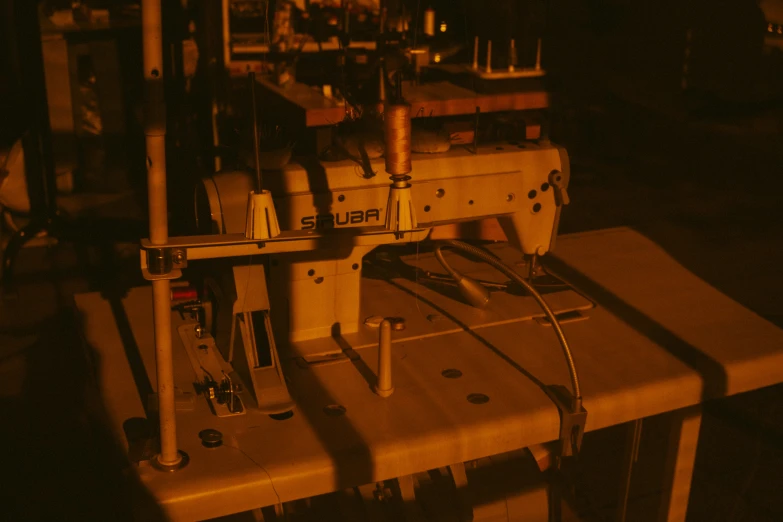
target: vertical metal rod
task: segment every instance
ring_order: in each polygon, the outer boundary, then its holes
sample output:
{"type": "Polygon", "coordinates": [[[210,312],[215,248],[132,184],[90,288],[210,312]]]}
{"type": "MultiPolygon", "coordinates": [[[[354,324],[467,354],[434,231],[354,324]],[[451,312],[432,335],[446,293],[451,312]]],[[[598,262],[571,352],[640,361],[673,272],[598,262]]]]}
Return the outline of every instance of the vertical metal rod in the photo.
{"type": "Polygon", "coordinates": [[[479,38],[477,35],[474,39],[474,48],[473,61],[472,68],[475,70],[479,69],[478,68],[478,64],[479,46],[479,38]]]}
{"type": "Polygon", "coordinates": [[[220,144],[218,122],[219,109],[216,100],[213,98],[212,104],[211,117],[213,144],[214,172],[216,173],[222,171],[222,160],[219,148],[220,144]]]}
{"type": "Polygon", "coordinates": [[[491,73],[492,71],[491,64],[492,42],[491,40],[488,40],[487,45],[487,52],[486,69],[486,73],[491,73]]]}
{"type": "Polygon", "coordinates": [[[256,98],[256,83],[255,72],[251,71],[248,75],[250,83],[250,87],[252,104],[253,128],[255,165],[256,177],[256,193],[260,194],[262,190],[262,177],[260,161],[260,139],[259,135],[258,122],[256,98]]]}
{"type": "Polygon", "coordinates": [[[385,85],[386,79],[386,73],[385,62],[383,58],[381,60],[381,64],[379,68],[379,85],[378,96],[379,102],[385,102],[386,98],[386,89],[385,85]]]}
{"type": "Polygon", "coordinates": [[[160,8],[161,0],[144,0],[142,6],[144,69],[146,92],[145,136],[147,157],[150,239],[153,244],[165,244],[168,239],[168,223],[167,218],[165,146],[166,122],[163,75],[162,32],[160,8]]]}
{"type": "Polygon", "coordinates": [[[540,37],[537,42],[537,47],[536,58],[535,69],[540,71],[541,67],[541,55],[542,41],[540,37]]]}
{"type": "Polygon", "coordinates": [[[532,254],[529,259],[529,263],[528,280],[532,283],[535,277],[537,261],[537,254],[532,254]]]}
{"type": "Polygon", "coordinates": [[[351,16],[350,7],[350,0],[345,0],[344,5],[344,21],[343,32],[349,39],[350,31],[350,14],[351,16]]]}
{"type": "Polygon", "coordinates": [[[176,413],[172,348],[170,286],[170,279],[157,280],[152,282],[153,298],[153,314],[156,355],[158,405],[160,424],[160,452],[158,459],[161,464],[168,466],[173,466],[179,463],[181,459],[177,445],[176,413]]]}
{"type": "Polygon", "coordinates": [[[515,39],[511,39],[509,49],[509,58],[508,71],[513,72],[517,63],[517,58],[515,44],[515,39]]]}
{"type": "Polygon", "coordinates": [[[384,319],[380,324],[379,335],[379,356],[378,379],[375,392],[382,397],[388,397],[393,393],[394,389],[392,382],[391,355],[391,323],[388,319],[384,319]]]}
{"type": "Polygon", "coordinates": [[[476,106],[476,113],[474,130],[473,145],[473,154],[477,154],[478,137],[479,129],[480,106],[476,106]]]}
{"type": "MultiPolygon", "coordinates": [[[[165,245],[168,241],[167,203],[166,196],[166,162],[165,147],[166,121],[163,82],[163,71],[161,9],[161,0],[142,0],[142,19],[144,75],[147,88],[147,111],[145,125],[145,134],[147,161],[150,240],[153,245],[165,245]]],[[[170,280],[153,280],[153,311],[160,432],[161,451],[157,461],[166,466],[175,466],[182,460],[177,448],[171,325],[170,280]]]]}
{"type": "Polygon", "coordinates": [[[627,424],[626,428],[627,432],[626,437],[625,453],[624,453],[617,509],[615,517],[616,522],[625,522],[626,520],[630,489],[634,464],[638,459],[638,455],[642,429],[642,419],[638,419],[627,424]]]}
{"type": "Polygon", "coordinates": [[[222,14],[223,56],[224,63],[223,64],[226,69],[229,69],[231,64],[231,52],[232,46],[230,28],[230,6],[228,1],[224,1],[222,4],[222,14]]]}

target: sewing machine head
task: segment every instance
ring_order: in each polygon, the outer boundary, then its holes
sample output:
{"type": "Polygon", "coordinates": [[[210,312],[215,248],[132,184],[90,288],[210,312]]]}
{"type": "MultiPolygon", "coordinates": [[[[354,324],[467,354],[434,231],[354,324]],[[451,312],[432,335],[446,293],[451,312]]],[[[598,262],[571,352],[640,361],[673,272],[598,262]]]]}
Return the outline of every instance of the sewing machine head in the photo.
{"type": "MultiPolygon", "coordinates": [[[[527,256],[543,255],[553,247],[562,204],[567,203],[568,159],[564,150],[551,144],[522,144],[500,143],[480,147],[475,151],[459,147],[440,154],[413,154],[409,191],[416,225],[409,230],[390,230],[386,223],[390,190],[382,159],[370,163],[376,175],[369,178],[354,161],[295,161],[280,171],[265,173],[264,185],[272,195],[280,234],[260,246],[254,253],[270,253],[266,259],[241,257],[222,278],[207,279],[205,301],[214,301],[215,319],[209,323],[220,350],[246,380],[261,381],[257,374],[277,369],[265,385],[255,384],[256,403],[273,413],[291,408],[277,357],[317,358],[344,357],[340,336],[357,332],[365,319],[360,312],[362,258],[379,245],[405,244],[425,240],[440,226],[478,220],[497,220],[510,243],[527,256]],[[276,386],[273,400],[260,399],[276,386]],[[259,338],[265,347],[259,351],[259,338]]],[[[235,238],[246,238],[248,221],[248,195],[255,187],[255,178],[246,171],[222,172],[204,180],[196,195],[199,228],[205,232],[235,238]]]]}
{"type": "MultiPolygon", "coordinates": [[[[204,180],[196,190],[196,217],[202,236],[171,238],[167,246],[183,264],[191,260],[225,258],[229,261],[208,271],[200,287],[202,333],[215,340],[223,358],[253,390],[258,407],[271,413],[291,408],[278,358],[313,357],[346,352],[340,337],[360,331],[363,258],[379,245],[405,245],[443,234],[443,227],[470,221],[492,221],[499,235],[528,257],[542,256],[553,248],[562,204],[567,204],[568,160],[565,151],[546,140],[478,143],[480,133],[495,136],[506,126],[527,138],[527,125],[505,113],[546,103],[525,91],[489,101],[455,83],[424,83],[420,59],[427,55],[425,48],[408,48],[406,41],[388,34],[381,22],[378,59],[371,74],[343,79],[366,94],[337,104],[339,125],[332,126],[332,143],[341,159],[329,160],[302,145],[293,161],[281,161],[275,169],[262,167],[256,91],[258,84],[284,104],[262,110],[267,120],[290,126],[302,111],[334,106],[330,89],[295,84],[258,80],[249,72],[249,106],[242,112],[253,121],[251,171],[220,171],[204,180]],[[442,116],[449,116],[449,124],[471,128],[461,145],[453,146],[442,116]],[[435,105],[410,104],[419,95],[435,105]],[[483,130],[477,120],[483,109],[487,114],[483,130]],[[427,89],[446,90],[433,98],[427,89]]],[[[470,304],[485,305],[490,292],[465,278],[460,287],[470,304]]],[[[147,274],[164,273],[165,250],[147,244],[147,274]]],[[[312,132],[306,115],[302,143],[317,142],[327,129],[312,132]]],[[[230,381],[220,386],[234,389],[230,381]]]]}
{"type": "MultiPolygon", "coordinates": [[[[521,145],[517,143],[501,143],[482,146],[474,153],[465,148],[456,148],[440,154],[412,154],[411,196],[419,228],[428,228],[451,223],[497,218],[509,240],[524,253],[542,255],[553,248],[559,216],[569,178],[568,156],[563,148],[552,145],[526,142],[521,145]]],[[[280,229],[284,231],[308,231],[321,232],[383,226],[389,192],[388,178],[383,173],[383,160],[370,163],[376,175],[368,178],[353,160],[326,162],[298,160],[264,177],[265,186],[273,195],[280,229]]],[[[220,172],[204,180],[196,191],[198,228],[205,234],[228,234],[243,233],[246,225],[247,195],[254,187],[255,181],[249,171],[220,172]]]]}
{"type": "MultiPolygon", "coordinates": [[[[399,237],[390,235],[371,244],[359,244],[358,238],[384,227],[389,195],[389,183],[383,173],[367,178],[356,163],[349,160],[327,163],[304,161],[290,164],[280,171],[265,176],[265,185],[274,196],[274,205],[280,230],[287,232],[300,231],[319,235],[306,251],[274,254],[269,279],[291,281],[286,293],[291,301],[300,291],[312,302],[338,302],[318,295],[333,292],[333,285],[357,284],[363,257],[377,244],[417,241],[428,237],[430,229],[448,224],[477,220],[496,219],[511,244],[527,255],[542,255],[553,248],[562,204],[567,201],[568,159],[564,149],[552,145],[500,143],[477,148],[476,154],[460,147],[441,154],[413,154],[410,190],[417,228],[399,237]]],[[[253,175],[242,171],[217,174],[203,181],[197,192],[198,226],[206,232],[240,235],[246,228],[247,195],[254,187],[253,175]]],[[[304,311],[292,314],[291,341],[329,335],[334,324],[339,323],[343,331],[355,331],[358,319],[353,313],[319,321],[304,311]]],[[[341,296],[354,305],[334,308],[357,308],[358,296],[341,296]]],[[[382,172],[383,164],[380,160],[372,163],[373,170],[382,172]]]]}

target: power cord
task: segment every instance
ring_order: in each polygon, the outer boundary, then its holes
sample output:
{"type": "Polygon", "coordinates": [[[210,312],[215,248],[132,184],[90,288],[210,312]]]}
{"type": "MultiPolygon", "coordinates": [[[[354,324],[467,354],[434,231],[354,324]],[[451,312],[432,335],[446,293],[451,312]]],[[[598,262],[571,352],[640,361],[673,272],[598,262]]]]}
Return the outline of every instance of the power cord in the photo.
{"type": "Polygon", "coordinates": [[[535,287],[510,267],[484,249],[456,240],[449,239],[439,241],[436,245],[434,251],[436,257],[446,271],[457,280],[460,276],[446,261],[441,252],[444,247],[453,248],[470,254],[490,265],[527,290],[541,308],[550,322],[560,344],[567,362],[574,399],[573,411],[581,411],[582,395],[577,372],[570,347],[555,314],[535,287]]]}

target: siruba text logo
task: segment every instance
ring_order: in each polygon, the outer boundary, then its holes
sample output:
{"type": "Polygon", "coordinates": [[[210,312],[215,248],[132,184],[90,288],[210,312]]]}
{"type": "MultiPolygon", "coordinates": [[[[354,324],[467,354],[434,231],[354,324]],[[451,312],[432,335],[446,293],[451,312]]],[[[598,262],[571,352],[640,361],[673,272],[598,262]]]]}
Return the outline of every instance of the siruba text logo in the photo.
{"type": "Polygon", "coordinates": [[[335,214],[329,213],[303,217],[300,222],[302,230],[313,229],[331,228],[348,225],[353,225],[367,223],[373,221],[377,222],[380,218],[380,209],[369,209],[365,211],[359,210],[340,212],[335,214]]]}

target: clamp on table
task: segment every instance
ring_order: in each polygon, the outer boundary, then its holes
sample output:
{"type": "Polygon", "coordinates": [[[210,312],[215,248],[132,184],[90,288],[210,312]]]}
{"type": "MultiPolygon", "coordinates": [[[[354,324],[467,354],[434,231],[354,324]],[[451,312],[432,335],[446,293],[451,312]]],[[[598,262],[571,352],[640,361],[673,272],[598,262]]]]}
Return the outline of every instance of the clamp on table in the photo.
{"type": "Polygon", "coordinates": [[[581,399],[577,399],[567,388],[561,385],[549,385],[546,390],[547,394],[557,407],[560,415],[559,457],[570,457],[577,456],[581,448],[587,417],[587,412],[583,406],[581,399]]]}

